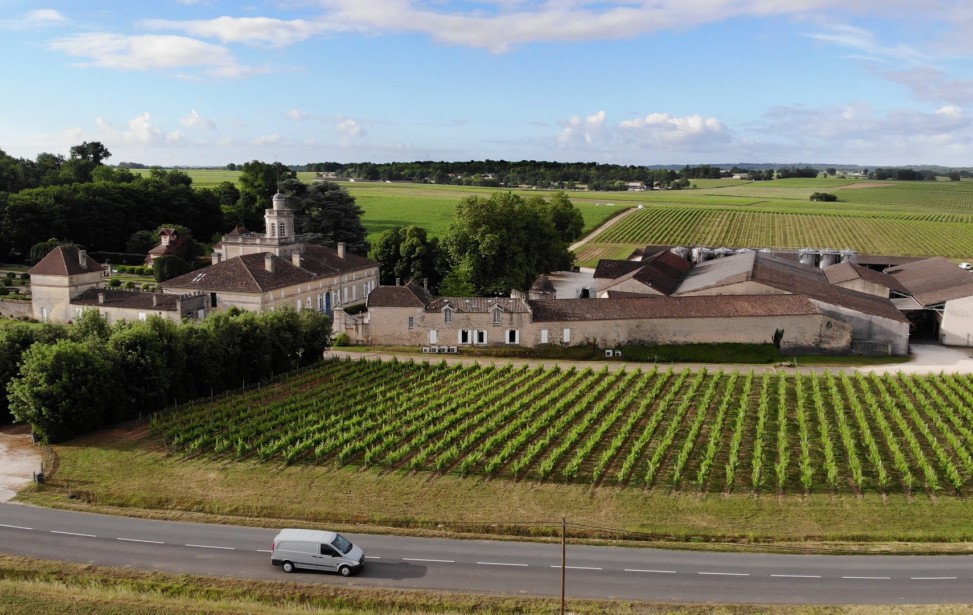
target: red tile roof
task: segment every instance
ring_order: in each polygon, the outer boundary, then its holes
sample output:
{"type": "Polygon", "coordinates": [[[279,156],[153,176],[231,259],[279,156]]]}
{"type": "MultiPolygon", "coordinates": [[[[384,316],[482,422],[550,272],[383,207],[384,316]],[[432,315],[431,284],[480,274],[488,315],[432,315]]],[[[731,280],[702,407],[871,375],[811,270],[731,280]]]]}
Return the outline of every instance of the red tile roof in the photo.
{"type": "Polygon", "coordinates": [[[664,318],[668,319],[685,318],[727,318],[821,314],[820,310],[805,297],[798,295],[727,295],[718,297],[708,296],[674,297],[657,296],[627,297],[608,299],[560,299],[529,302],[535,322],[622,320],[664,318]]]}
{"type": "Polygon", "coordinates": [[[369,293],[367,300],[367,307],[408,307],[419,308],[424,307],[432,300],[424,288],[411,281],[404,286],[378,286],[369,293]]]}
{"type": "Polygon", "coordinates": [[[258,253],[232,258],[223,262],[190,272],[162,283],[164,289],[186,289],[194,291],[212,291],[260,293],[309,282],[317,278],[312,272],[294,266],[289,259],[285,259],[265,253],[258,253]],[[267,254],[272,259],[274,272],[267,271],[265,261],[267,254]]]}
{"type": "Polygon", "coordinates": [[[85,266],[81,264],[81,254],[84,252],[74,245],[62,245],[56,247],[27,272],[31,275],[77,275],[99,271],[104,271],[105,267],[86,254],[84,258],[85,266]]]}
{"type": "Polygon", "coordinates": [[[942,257],[935,257],[900,265],[886,269],[885,273],[893,277],[920,303],[924,306],[936,305],[949,300],[973,296],[973,273],[959,267],[954,263],[942,257]]]}

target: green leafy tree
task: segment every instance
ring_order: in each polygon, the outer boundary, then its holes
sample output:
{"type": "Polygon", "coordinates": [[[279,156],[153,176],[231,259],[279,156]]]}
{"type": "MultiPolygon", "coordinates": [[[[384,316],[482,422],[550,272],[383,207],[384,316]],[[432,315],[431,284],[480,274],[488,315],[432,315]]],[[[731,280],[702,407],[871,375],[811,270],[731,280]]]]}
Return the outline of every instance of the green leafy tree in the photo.
{"type": "Polygon", "coordinates": [[[126,252],[133,254],[146,254],[158,244],[158,238],[155,232],[151,230],[144,229],[135,232],[131,235],[126,243],[126,252]]]}
{"type": "Polygon", "coordinates": [[[445,261],[437,238],[429,239],[425,229],[417,226],[397,227],[384,231],[370,252],[369,257],[380,263],[380,280],[382,284],[393,285],[397,279],[403,282],[411,280],[421,284],[425,282],[433,293],[437,292],[443,276],[443,265],[445,261]]]}
{"type": "Polygon", "coordinates": [[[339,242],[344,242],[348,250],[356,254],[363,255],[367,254],[369,249],[366,230],[361,221],[363,210],[357,204],[354,197],[347,192],[344,188],[333,182],[318,182],[306,190],[298,188],[292,191],[288,204],[295,212],[297,231],[306,242],[335,246],[339,242]]]}
{"type": "Polygon", "coordinates": [[[118,405],[118,380],[113,362],[103,346],[63,339],[51,344],[34,344],[26,352],[18,375],[8,385],[8,397],[11,411],[17,422],[30,423],[35,435],[42,442],[59,442],[103,426],[107,417],[112,416],[118,405]]]}
{"type": "Polygon", "coordinates": [[[102,143],[94,141],[74,146],[70,149],[70,157],[64,164],[64,174],[66,179],[78,183],[84,183],[93,181],[93,171],[104,163],[102,162],[112,155],[102,143]]]}
{"type": "Polygon", "coordinates": [[[154,279],[160,283],[179,276],[189,272],[192,268],[189,262],[179,256],[171,255],[165,255],[153,260],[152,266],[154,279]]]}
{"type": "Polygon", "coordinates": [[[149,411],[157,410],[165,405],[172,382],[173,371],[169,363],[182,355],[177,336],[167,336],[164,340],[158,325],[161,318],[153,317],[158,323],[141,322],[131,323],[114,331],[108,342],[108,350],[118,369],[120,378],[117,384],[123,403],[107,418],[113,422],[133,416],[143,409],[149,411]]]}
{"type": "MultiPolygon", "coordinates": [[[[18,373],[25,352],[36,342],[50,344],[57,340],[66,338],[68,334],[65,326],[60,324],[45,324],[38,326],[16,323],[0,328],[0,385],[5,389],[7,385],[18,373]]],[[[13,417],[9,410],[7,398],[4,396],[0,401],[0,424],[10,421],[13,417]]]]}

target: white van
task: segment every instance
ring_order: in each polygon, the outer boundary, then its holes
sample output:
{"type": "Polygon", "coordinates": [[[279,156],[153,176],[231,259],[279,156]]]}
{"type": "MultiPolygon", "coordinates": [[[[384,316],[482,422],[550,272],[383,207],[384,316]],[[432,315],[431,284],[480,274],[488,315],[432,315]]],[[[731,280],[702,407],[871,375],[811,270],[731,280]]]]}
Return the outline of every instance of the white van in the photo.
{"type": "Polygon", "coordinates": [[[289,573],[297,569],[336,571],[344,577],[360,570],[364,564],[364,555],[362,549],[356,546],[338,533],[327,531],[300,529],[284,529],[274,538],[271,555],[271,565],[281,566],[283,571],[289,573]]]}

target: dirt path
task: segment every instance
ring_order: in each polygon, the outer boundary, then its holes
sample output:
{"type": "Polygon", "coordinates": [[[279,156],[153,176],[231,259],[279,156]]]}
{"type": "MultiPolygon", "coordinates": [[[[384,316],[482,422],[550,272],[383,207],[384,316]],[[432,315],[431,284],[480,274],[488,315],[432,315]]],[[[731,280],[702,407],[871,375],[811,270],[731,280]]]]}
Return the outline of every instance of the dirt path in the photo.
{"type": "Polygon", "coordinates": [[[28,427],[4,425],[0,427],[0,502],[5,502],[13,498],[17,491],[28,485],[33,481],[34,473],[40,471],[43,457],[40,450],[31,443],[28,427]]]}
{"type": "Polygon", "coordinates": [[[608,220],[583,238],[569,246],[569,251],[574,251],[576,250],[593,238],[597,236],[606,229],[617,223],[622,219],[630,215],[639,209],[632,207],[615,216],[608,220]]]}

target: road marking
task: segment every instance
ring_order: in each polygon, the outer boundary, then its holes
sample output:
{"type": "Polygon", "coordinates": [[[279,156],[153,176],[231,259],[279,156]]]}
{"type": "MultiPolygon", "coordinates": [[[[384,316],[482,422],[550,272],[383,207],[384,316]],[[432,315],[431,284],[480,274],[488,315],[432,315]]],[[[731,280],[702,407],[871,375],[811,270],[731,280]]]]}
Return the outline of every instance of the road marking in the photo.
{"type": "Polygon", "coordinates": [[[264,553],[272,553],[272,550],[270,550],[258,549],[257,552],[264,553]]]}
{"type": "Polygon", "coordinates": [[[676,574],[676,571],[672,570],[662,570],[640,569],[624,569],[625,572],[649,573],[670,574],[676,574]]]}
{"type": "Polygon", "coordinates": [[[166,544],[161,541],[148,540],[127,538],[120,537],[115,538],[120,541],[135,542],[139,543],[160,544],[166,544]]]}
{"type": "Polygon", "coordinates": [[[366,559],[381,559],[381,557],[379,556],[365,556],[366,559]]]}
{"type": "Polygon", "coordinates": [[[492,562],[486,562],[478,561],[477,564],[480,565],[506,566],[527,567],[527,564],[519,563],[514,563],[492,562]]]}
{"type": "Polygon", "coordinates": [[[12,525],[4,524],[0,524],[0,527],[3,527],[13,529],[32,530],[32,528],[28,527],[12,525]]]}
{"type": "Polygon", "coordinates": [[[51,531],[51,533],[58,534],[75,536],[84,537],[96,537],[95,535],[70,532],[62,531],[51,531]]]}
{"type": "MultiPolygon", "coordinates": [[[[564,569],[581,570],[592,570],[599,571],[604,569],[600,567],[570,566],[565,566],[564,569]]],[[[552,565],[551,568],[555,568],[559,569],[562,567],[559,565],[552,565]]]]}
{"type": "Polygon", "coordinates": [[[416,558],[403,558],[404,561],[428,562],[437,563],[455,563],[454,560],[430,559],[416,558]]]}
{"type": "Polygon", "coordinates": [[[207,545],[189,544],[184,545],[188,547],[201,548],[213,549],[228,550],[235,550],[235,548],[233,547],[217,546],[207,545]]]}
{"type": "Polygon", "coordinates": [[[857,580],[891,580],[891,577],[864,576],[843,576],[842,579],[857,580]]]}
{"type": "Polygon", "coordinates": [[[958,577],[910,577],[911,580],[956,580],[958,577]]]}
{"type": "Polygon", "coordinates": [[[822,577],[819,575],[809,575],[787,574],[772,574],[771,577],[780,578],[809,578],[818,579],[822,577]]]}
{"type": "Polygon", "coordinates": [[[701,571],[696,574],[702,575],[721,576],[750,576],[749,573],[741,573],[719,572],[707,572],[701,571]]]}

